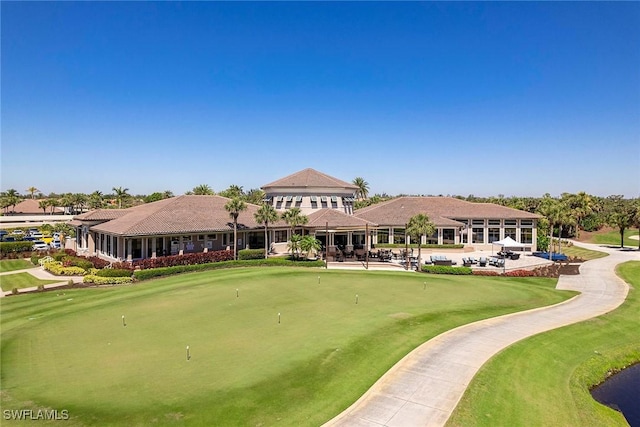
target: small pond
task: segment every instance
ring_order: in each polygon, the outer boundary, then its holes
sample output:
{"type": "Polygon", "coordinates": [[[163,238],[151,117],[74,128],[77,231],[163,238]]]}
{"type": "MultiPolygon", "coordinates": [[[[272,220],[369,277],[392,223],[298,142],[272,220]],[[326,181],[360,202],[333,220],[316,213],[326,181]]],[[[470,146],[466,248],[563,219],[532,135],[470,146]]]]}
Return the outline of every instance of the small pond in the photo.
{"type": "Polygon", "coordinates": [[[631,427],[640,427],[640,362],[613,375],[604,382],[591,390],[592,395],[596,401],[620,411],[625,417],[631,427]]]}

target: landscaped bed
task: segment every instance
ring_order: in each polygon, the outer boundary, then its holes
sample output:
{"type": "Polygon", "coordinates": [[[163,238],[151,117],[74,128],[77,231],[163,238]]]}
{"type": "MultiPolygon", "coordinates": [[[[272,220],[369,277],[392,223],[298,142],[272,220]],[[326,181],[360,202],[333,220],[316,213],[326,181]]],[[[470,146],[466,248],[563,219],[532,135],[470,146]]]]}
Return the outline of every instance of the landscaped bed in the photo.
{"type": "Polygon", "coordinates": [[[440,332],[480,319],[562,301],[574,293],[554,290],[555,280],[543,278],[505,278],[430,276],[399,272],[331,271],[273,267],[211,271],[175,276],[122,287],[63,290],[0,300],[2,343],[2,409],[52,408],[69,410],[70,424],[109,425],[138,425],[178,423],[194,425],[320,425],[357,399],[381,374],[412,349],[440,332]],[[191,359],[187,361],[186,346],[190,347],[191,359]]]}

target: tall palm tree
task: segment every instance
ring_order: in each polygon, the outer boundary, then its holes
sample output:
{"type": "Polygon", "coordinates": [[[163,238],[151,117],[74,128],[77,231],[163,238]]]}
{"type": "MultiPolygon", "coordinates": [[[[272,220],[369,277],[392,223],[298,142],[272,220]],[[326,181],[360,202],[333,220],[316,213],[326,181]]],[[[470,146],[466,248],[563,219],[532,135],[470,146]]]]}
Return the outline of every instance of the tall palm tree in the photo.
{"type": "Polygon", "coordinates": [[[214,191],[209,185],[205,184],[201,184],[193,188],[192,193],[195,195],[215,195],[214,191]]]}
{"type": "Polygon", "coordinates": [[[43,213],[46,214],[46,210],[49,206],[49,200],[45,199],[44,200],[40,200],[38,205],[40,209],[43,209],[43,213]]]}
{"type": "Polygon", "coordinates": [[[103,196],[102,192],[101,192],[97,190],[92,193],[89,196],[88,204],[90,209],[98,209],[102,207],[103,203],[104,196],[103,196]]]}
{"type": "Polygon", "coordinates": [[[41,191],[35,187],[31,186],[26,191],[30,193],[32,199],[36,198],[35,197],[35,193],[39,193],[41,191]]]}
{"type": "Polygon", "coordinates": [[[418,255],[417,270],[419,270],[421,265],[421,241],[423,236],[430,236],[434,234],[436,227],[434,223],[430,221],[429,217],[424,214],[418,214],[411,217],[408,222],[406,232],[412,239],[416,239],[418,243],[418,255]]]}
{"type": "Polygon", "coordinates": [[[264,224],[265,236],[265,259],[268,258],[269,247],[268,236],[268,224],[277,221],[279,217],[278,213],[272,205],[267,203],[263,203],[262,205],[254,215],[256,222],[264,224]]]}
{"type": "Polygon", "coordinates": [[[224,208],[229,212],[230,216],[233,220],[234,226],[234,245],[233,243],[234,251],[234,260],[238,259],[237,258],[237,220],[240,213],[241,212],[247,209],[247,204],[238,198],[234,198],[225,204],[224,208]]]}
{"type": "Polygon", "coordinates": [[[250,189],[246,194],[245,198],[246,202],[258,205],[261,205],[265,197],[265,193],[263,190],[259,189],[250,189]]]}
{"type": "Polygon", "coordinates": [[[626,200],[620,195],[615,195],[607,197],[607,223],[613,227],[618,228],[621,240],[620,248],[624,248],[624,231],[629,228],[634,224],[635,214],[635,208],[630,200],[626,200]]]}
{"type": "Polygon", "coordinates": [[[356,191],[356,197],[360,200],[362,200],[367,199],[369,190],[369,185],[367,181],[363,178],[361,177],[356,177],[352,182],[352,183],[359,188],[356,191]]]}
{"type": "Polygon", "coordinates": [[[243,199],[245,195],[242,186],[234,185],[232,184],[225,190],[219,193],[221,196],[229,198],[236,198],[243,199]]]}
{"type": "Polygon", "coordinates": [[[118,202],[118,206],[120,210],[122,207],[122,203],[125,198],[129,197],[129,194],[127,193],[129,189],[127,188],[117,187],[113,187],[112,190],[114,191],[116,199],[118,202]]]}
{"type": "Polygon", "coordinates": [[[575,218],[576,226],[576,237],[579,237],[580,229],[585,227],[583,223],[586,217],[587,217],[594,212],[595,203],[592,196],[583,191],[576,194],[568,194],[570,195],[563,194],[563,198],[566,199],[575,218]]]}

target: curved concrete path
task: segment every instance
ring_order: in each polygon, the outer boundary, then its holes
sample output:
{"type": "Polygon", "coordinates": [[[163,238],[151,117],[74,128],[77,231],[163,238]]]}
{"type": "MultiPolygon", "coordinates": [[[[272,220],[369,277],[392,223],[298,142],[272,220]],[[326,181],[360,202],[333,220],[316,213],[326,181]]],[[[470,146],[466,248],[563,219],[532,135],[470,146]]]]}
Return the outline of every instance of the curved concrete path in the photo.
{"type": "Polygon", "coordinates": [[[354,404],[324,426],[396,426],[400,427],[417,426],[443,426],[457,405],[470,381],[485,362],[504,348],[527,337],[604,314],[617,308],[626,298],[628,286],[614,274],[616,264],[630,260],[640,260],[640,252],[615,249],[594,245],[574,243],[578,246],[610,253],[607,257],[585,262],[580,268],[581,275],[559,277],[557,289],[579,291],[579,295],[560,304],[485,320],[460,327],[435,337],[406,356],[381,378],[354,404]]]}

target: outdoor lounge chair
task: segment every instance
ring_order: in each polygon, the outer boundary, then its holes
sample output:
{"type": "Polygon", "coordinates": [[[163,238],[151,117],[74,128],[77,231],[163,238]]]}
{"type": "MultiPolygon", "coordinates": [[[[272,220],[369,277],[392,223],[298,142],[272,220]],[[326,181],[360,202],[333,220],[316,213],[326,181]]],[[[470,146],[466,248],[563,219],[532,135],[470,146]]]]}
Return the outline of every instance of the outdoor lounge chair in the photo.
{"type": "Polygon", "coordinates": [[[466,258],[462,258],[463,266],[465,267],[469,267],[473,265],[473,264],[470,259],[466,258]]]}
{"type": "Polygon", "coordinates": [[[478,263],[479,266],[481,267],[485,267],[487,264],[487,259],[484,257],[480,257],[478,263]]]}

